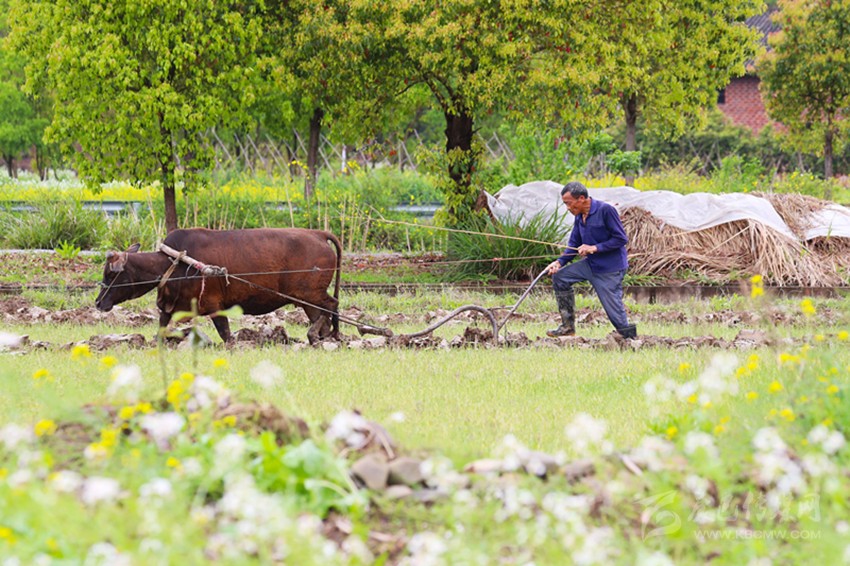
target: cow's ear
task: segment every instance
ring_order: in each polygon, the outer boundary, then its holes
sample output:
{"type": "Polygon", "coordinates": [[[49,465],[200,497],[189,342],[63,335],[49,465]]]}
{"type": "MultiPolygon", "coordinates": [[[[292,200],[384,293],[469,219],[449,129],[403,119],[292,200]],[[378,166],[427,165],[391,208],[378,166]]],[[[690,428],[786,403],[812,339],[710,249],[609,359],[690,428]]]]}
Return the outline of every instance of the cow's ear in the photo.
{"type": "Polygon", "coordinates": [[[126,250],[127,253],[135,253],[139,251],[140,247],[140,243],[135,243],[126,250]]]}
{"type": "Polygon", "coordinates": [[[110,272],[120,272],[124,270],[124,266],[126,262],[127,258],[127,252],[111,252],[107,252],[107,260],[110,272]]]}

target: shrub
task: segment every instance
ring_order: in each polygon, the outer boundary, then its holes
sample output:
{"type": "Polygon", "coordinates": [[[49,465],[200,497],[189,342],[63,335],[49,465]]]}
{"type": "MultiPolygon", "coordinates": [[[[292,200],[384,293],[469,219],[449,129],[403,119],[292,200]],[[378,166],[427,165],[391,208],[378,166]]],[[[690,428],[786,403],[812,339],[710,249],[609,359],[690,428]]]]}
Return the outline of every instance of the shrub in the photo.
{"type": "Polygon", "coordinates": [[[5,226],[6,240],[9,246],[26,249],[55,249],[64,243],[86,249],[94,249],[99,243],[100,237],[105,233],[106,221],[104,213],[98,210],[84,209],[81,203],[75,200],[64,200],[60,201],[47,201],[34,204],[35,211],[31,213],[11,214],[6,216],[5,226]]]}
{"type": "Polygon", "coordinates": [[[157,244],[165,235],[165,230],[162,221],[157,221],[153,218],[140,218],[133,208],[124,213],[117,214],[108,220],[108,227],[100,242],[100,248],[108,250],[124,250],[136,243],[140,243],[143,250],[153,250],[157,244]]]}
{"type": "Polygon", "coordinates": [[[452,233],[448,240],[448,259],[455,262],[450,267],[449,276],[458,279],[476,277],[507,279],[529,279],[534,277],[559,254],[559,249],[567,238],[568,230],[562,223],[560,216],[554,215],[549,217],[539,214],[523,224],[518,219],[496,224],[487,217],[477,216],[462,228],[468,232],[452,233]]]}

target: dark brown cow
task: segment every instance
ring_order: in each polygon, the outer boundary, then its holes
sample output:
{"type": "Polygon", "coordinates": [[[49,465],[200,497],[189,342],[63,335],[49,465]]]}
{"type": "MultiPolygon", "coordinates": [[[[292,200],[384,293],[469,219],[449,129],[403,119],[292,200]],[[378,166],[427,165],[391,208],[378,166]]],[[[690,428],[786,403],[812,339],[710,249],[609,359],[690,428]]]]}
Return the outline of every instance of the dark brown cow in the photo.
{"type": "MultiPolygon", "coordinates": [[[[162,251],[139,253],[139,243],[124,252],[108,252],[101,289],[95,303],[99,310],[108,311],[115,305],[141,296],[159,286],[157,304],[160,311],[159,327],[166,327],[176,311],[192,311],[192,299],[197,299],[198,315],[211,315],[239,304],[245,314],[257,315],[271,312],[287,304],[302,306],[312,324],[307,333],[311,344],[328,337],[340,337],[337,312],[341,261],[341,247],[337,238],[330,232],[294,228],[220,231],[203,229],[176,230],[168,235],[163,243],[206,265],[226,268],[229,276],[202,276],[197,267],[180,262],[160,287],[160,281],[175,261],[162,251]],[[327,293],[335,274],[334,296],[327,293]]],[[[228,319],[224,316],[211,316],[220,337],[226,342],[231,337],[228,319]]]]}

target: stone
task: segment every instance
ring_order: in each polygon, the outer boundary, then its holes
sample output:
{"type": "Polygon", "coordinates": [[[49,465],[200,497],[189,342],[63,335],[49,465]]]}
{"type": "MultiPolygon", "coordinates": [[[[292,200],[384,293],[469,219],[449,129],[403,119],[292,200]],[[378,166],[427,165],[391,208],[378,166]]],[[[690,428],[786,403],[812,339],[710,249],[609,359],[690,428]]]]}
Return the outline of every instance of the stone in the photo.
{"type": "Polygon", "coordinates": [[[355,462],[351,467],[351,471],[355,478],[369,489],[377,491],[383,490],[388,486],[389,472],[389,466],[385,458],[377,453],[372,453],[364,456],[355,462]]]}
{"type": "Polygon", "coordinates": [[[579,460],[566,464],[561,470],[562,473],[570,483],[574,483],[586,477],[594,475],[596,471],[594,463],[590,460],[587,459],[583,460],[579,460]]]}
{"type": "Polygon", "coordinates": [[[481,459],[469,463],[464,467],[463,472],[482,475],[489,475],[501,473],[503,470],[504,464],[502,460],[492,459],[481,459]]]}
{"type": "Polygon", "coordinates": [[[386,489],[384,493],[387,498],[391,500],[405,499],[411,497],[414,493],[413,489],[409,486],[405,485],[391,485],[386,489]]]}
{"type": "Polygon", "coordinates": [[[414,458],[406,457],[399,457],[389,463],[389,475],[388,482],[390,486],[399,485],[414,486],[420,484],[424,479],[421,470],[421,461],[414,458]]]}

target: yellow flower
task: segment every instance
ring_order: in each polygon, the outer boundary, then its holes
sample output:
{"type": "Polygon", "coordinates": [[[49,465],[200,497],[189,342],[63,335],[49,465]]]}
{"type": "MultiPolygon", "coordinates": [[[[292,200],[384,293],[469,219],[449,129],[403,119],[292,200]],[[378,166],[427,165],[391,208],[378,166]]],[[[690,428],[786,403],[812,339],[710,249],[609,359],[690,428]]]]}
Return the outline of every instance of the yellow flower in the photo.
{"type": "Polygon", "coordinates": [[[687,402],[690,404],[696,404],[697,400],[697,396],[696,394],[692,394],[687,398],[687,402]]]}
{"type": "Polygon", "coordinates": [[[799,403],[803,404],[807,402],[808,402],[808,397],[804,395],[799,398],[799,403]]]}
{"type": "Polygon", "coordinates": [[[833,384],[828,387],[827,387],[826,391],[829,395],[833,395],[837,394],[840,390],[838,386],[833,384]]]}
{"type": "Polygon", "coordinates": [[[181,464],[180,460],[172,456],[167,459],[166,463],[167,467],[176,469],[178,470],[182,468],[182,464],[181,464]]]}
{"type": "Polygon", "coordinates": [[[758,355],[753,354],[749,356],[746,367],[751,371],[755,371],[758,367],[760,359],[758,355]]]}
{"type": "Polygon", "coordinates": [[[828,427],[832,426],[833,422],[834,421],[830,418],[826,418],[828,419],[824,419],[821,423],[823,426],[828,427]]]}
{"type": "Polygon", "coordinates": [[[778,414],[778,410],[774,408],[769,411],[768,416],[772,418],[773,417],[774,417],[778,414]]]}
{"type": "Polygon", "coordinates": [[[88,345],[86,344],[78,344],[73,347],[71,354],[72,360],[80,360],[86,358],[90,358],[92,354],[88,345]]]}
{"type": "Polygon", "coordinates": [[[51,420],[39,420],[34,427],[34,431],[37,437],[45,436],[49,436],[55,433],[57,429],[57,426],[55,422],[51,420]]]}
{"type": "Polygon", "coordinates": [[[678,370],[679,374],[684,374],[688,372],[691,368],[692,367],[690,363],[683,362],[678,366],[678,370]]]}
{"type": "Polygon", "coordinates": [[[134,406],[125,406],[120,409],[118,414],[119,418],[125,421],[132,419],[135,415],[136,409],[134,406]]]}
{"type": "Polygon", "coordinates": [[[795,363],[800,363],[801,359],[800,356],[795,355],[786,353],[782,352],[784,353],[780,353],[779,360],[780,364],[795,363]]]}
{"type": "Polygon", "coordinates": [[[841,330],[837,335],[838,340],[843,341],[847,341],[850,337],[850,332],[849,332],[845,330],[841,330]]]}
{"type": "Polygon", "coordinates": [[[773,393],[777,393],[782,391],[784,389],[783,385],[779,382],[777,381],[773,381],[769,386],[768,388],[769,392],[773,393]]]}
{"type": "Polygon", "coordinates": [[[229,363],[226,359],[222,358],[216,358],[213,362],[213,367],[216,369],[220,369],[227,368],[229,364],[229,363]]]}
{"type": "Polygon", "coordinates": [[[807,298],[800,302],[801,311],[806,317],[810,317],[816,314],[816,310],[814,305],[811,299],[807,298]]]}
{"type": "Polygon", "coordinates": [[[108,449],[114,447],[117,443],[119,431],[118,429],[112,429],[106,428],[101,430],[101,439],[100,443],[103,447],[108,449]]]}
{"type": "Polygon", "coordinates": [[[714,427],[714,435],[719,435],[725,431],[725,427],[721,424],[719,424],[714,427]]]}
{"type": "Polygon", "coordinates": [[[679,429],[675,426],[671,426],[667,428],[666,433],[667,437],[670,439],[674,438],[677,434],[679,429]]]}
{"type": "Polygon", "coordinates": [[[763,278],[761,275],[757,274],[750,278],[750,282],[755,285],[761,285],[763,282],[763,278]]]}
{"type": "Polygon", "coordinates": [[[780,416],[790,422],[795,420],[795,416],[793,410],[789,408],[783,408],[779,413],[780,416]]]}
{"type": "Polygon", "coordinates": [[[756,298],[762,296],[763,296],[764,292],[763,288],[759,287],[753,286],[751,290],[751,296],[752,298],[756,298]]]}
{"type": "Polygon", "coordinates": [[[15,544],[16,540],[14,533],[9,527],[0,526],[0,541],[4,541],[10,544],[15,544]]]}
{"type": "Polygon", "coordinates": [[[825,340],[825,336],[822,334],[817,334],[814,336],[814,340],[817,342],[822,342],[825,340]]]}
{"type": "Polygon", "coordinates": [[[37,381],[40,380],[51,380],[51,376],[49,370],[42,368],[37,370],[33,373],[32,378],[37,381]]]}
{"type": "Polygon", "coordinates": [[[737,369],[735,374],[737,379],[743,377],[748,376],[752,373],[751,372],[748,367],[743,366],[738,368],[737,369]]]}
{"type": "Polygon", "coordinates": [[[108,355],[101,358],[100,362],[100,366],[107,369],[115,366],[118,360],[114,356],[108,355]]]}
{"type": "Polygon", "coordinates": [[[148,402],[139,402],[135,407],[136,412],[143,414],[148,414],[152,412],[152,405],[148,402]]]}

